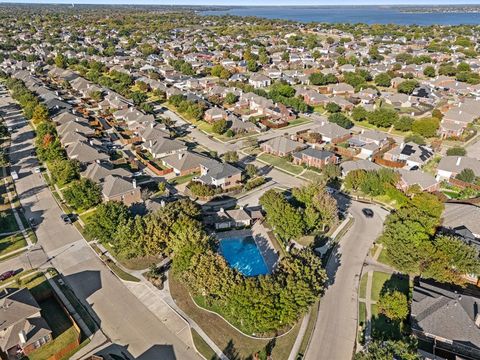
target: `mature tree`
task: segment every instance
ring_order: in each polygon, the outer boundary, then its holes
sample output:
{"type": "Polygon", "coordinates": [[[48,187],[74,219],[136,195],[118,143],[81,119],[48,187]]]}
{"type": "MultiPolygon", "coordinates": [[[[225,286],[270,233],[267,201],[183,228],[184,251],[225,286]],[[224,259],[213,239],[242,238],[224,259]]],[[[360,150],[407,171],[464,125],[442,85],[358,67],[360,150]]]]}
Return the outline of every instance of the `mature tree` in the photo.
{"type": "Polygon", "coordinates": [[[34,107],[34,108],[31,120],[36,124],[39,124],[40,122],[47,121],[49,118],[48,110],[43,104],[39,104],[34,107]]]}
{"type": "Polygon", "coordinates": [[[256,166],[252,164],[247,164],[245,168],[246,173],[249,178],[253,178],[258,175],[258,170],[256,166]]]}
{"type": "Polygon", "coordinates": [[[399,84],[397,88],[398,92],[401,93],[408,94],[408,95],[412,94],[416,87],[419,85],[417,81],[415,80],[405,80],[399,84]]]}
{"type": "Polygon", "coordinates": [[[114,238],[115,240],[119,226],[120,226],[128,221],[130,215],[127,207],[123,203],[116,201],[109,201],[98,206],[95,211],[95,216],[89,217],[86,226],[86,232],[93,238],[97,239],[102,242],[115,243],[114,238]]]}
{"type": "Polygon", "coordinates": [[[405,142],[413,142],[419,145],[426,145],[426,141],[424,137],[418,134],[413,134],[406,137],[405,138],[405,142]]]}
{"type": "Polygon", "coordinates": [[[238,100],[238,96],[233,93],[230,92],[226,94],[224,101],[226,104],[231,105],[237,102],[238,100]]]}
{"type": "Polygon", "coordinates": [[[268,190],[260,199],[260,203],[263,207],[267,215],[266,217],[267,221],[272,227],[274,231],[282,240],[286,241],[297,238],[305,233],[305,225],[300,210],[295,208],[287,201],[283,195],[274,190],[268,190]]]}
{"type": "Polygon", "coordinates": [[[389,74],[387,73],[378,73],[380,74],[376,75],[374,81],[377,86],[388,87],[391,85],[391,78],[389,74]]]}
{"type": "Polygon", "coordinates": [[[468,183],[472,183],[475,181],[476,177],[476,176],[473,170],[469,168],[464,168],[456,177],[457,179],[468,183]]]}
{"type": "Polygon", "coordinates": [[[385,128],[389,127],[397,121],[398,117],[398,113],[394,109],[384,108],[379,108],[368,114],[367,119],[369,123],[376,126],[385,128]]]}
{"type": "Polygon", "coordinates": [[[370,342],[368,347],[355,355],[355,360],[389,360],[393,359],[402,360],[420,360],[421,358],[417,352],[417,345],[416,340],[413,336],[412,338],[395,341],[391,340],[385,341],[374,341],[370,342]]]}
{"type": "Polygon", "coordinates": [[[436,71],[434,67],[432,66],[428,66],[424,68],[423,74],[426,76],[431,78],[436,76],[436,71]]]}
{"type": "Polygon", "coordinates": [[[66,185],[72,181],[79,178],[80,170],[80,163],[76,160],[71,160],[57,159],[50,162],[48,166],[50,171],[52,180],[60,187],[62,187],[66,185]]]}
{"type": "Polygon", "coordinates": [[[409,116],[402,116],[398,118],[397,119],[393,124],[395,129],[395,130],[402,131],[410,131],[414,122],[414,119],[409,116]]]}
{"type": "Polygon", "coordinates": [[[465,148],[457,146],[447,149],[446,154],[449,156],[464,156],[466,155],[466,151],[465,148]]]}
{"type": "Polygon", "coordinates": [[[222,134],[226,132],[228,128],[228,124],[226,120],[222,119],[217,121],[212,125],[212,131],[218,134],[222,134]]]}
{"type": "Polygon", "coordinates": [[[100,187],[89,179],[83,178],[74,182],[63,192],[65,199],[71,206],[77,210],[86,210],[100,203],[101,199],[101,191],[100,187]]]}
{"type": "Polygon", "coordinates": [[[329,121],[338,125],[346,129],[348,129],[352,128],[354,124],[353,123],[350,119],[343,114],[341,113],[334,113],[330,115],[329,115],[328,119],[329,121]]]}
{"type": "Polygon", "coordinates": [[[423,119],[417,120],[412,124],[412,131],[415,133],[427,138],[436,136],[439,125],[439,120],[435,118],[427,118],[423,119]]]}
{"type": "Polygon", "coordinates": [[[330,102],[326,104],[325,108],[328,112],[333,113],[337,113],[341,111],[341,107],[337,104],[333,102],[330,102]]]}
{"type": "Polygon", "coordinates": [[[234,163],[238,161],[239,159],[238,153],[235,151],[229,151],[224,154],[223,155],[223,160],[226,162],[230,163],[234,163]]]}
{"type": "Polygon", "coordinates": [[[403,293],[397,290],[389,291],[382,294],[381,295],[377,303],[378,311],[383,314],[390,319],[394,321],[404,321],[408,317],[409,311],[407,296],[403,293]]]}
{"type": "Polygon", "coordinates": [[[360,106],[356,106],[352,111],[351,116],[354,121],[363,121],[367,119],[368,115],[368,111],[363,107],[359,105],[360,106]]]}

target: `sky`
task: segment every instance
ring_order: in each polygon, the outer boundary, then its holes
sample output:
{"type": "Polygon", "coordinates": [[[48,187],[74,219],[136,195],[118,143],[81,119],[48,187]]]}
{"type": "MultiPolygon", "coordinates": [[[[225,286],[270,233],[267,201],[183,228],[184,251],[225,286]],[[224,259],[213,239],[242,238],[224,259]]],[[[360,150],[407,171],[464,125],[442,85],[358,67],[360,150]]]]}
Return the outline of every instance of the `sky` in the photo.
{"type": "Polygon", "coordinates": [[[473,4],[480,5],[480,0],[345,0],[340,2],[333,0],[242,0],[8,0],[10,1],[0,0],[0,3],[10,2],[35,3],[82,4],[122,4],[139,5],[144,4],[167,5],[244,5],[249,6],[253,5],[274,6],[317,5],[396,5],[400,4],[413,5],[421,5],[425,4],[434,5],[473,4]]]}

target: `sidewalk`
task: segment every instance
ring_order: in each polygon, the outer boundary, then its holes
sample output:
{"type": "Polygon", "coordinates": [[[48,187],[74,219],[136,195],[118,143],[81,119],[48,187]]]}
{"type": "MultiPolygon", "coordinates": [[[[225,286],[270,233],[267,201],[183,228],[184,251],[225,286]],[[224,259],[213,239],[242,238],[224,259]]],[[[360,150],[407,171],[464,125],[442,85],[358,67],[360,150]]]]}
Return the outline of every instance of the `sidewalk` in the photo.
{"type": "Polygon", "coordinates": [[[7,169],[3,168],[4,183],[5,185],[6,191],[12,211],[18,226],[23,236],[27,243],[28,247],[32,246],[33,244],[30,239],[18,213],[17,210],[14,205],[14,199],[10,191],[8,191],[8,186],[6,170],[7,169]]]}

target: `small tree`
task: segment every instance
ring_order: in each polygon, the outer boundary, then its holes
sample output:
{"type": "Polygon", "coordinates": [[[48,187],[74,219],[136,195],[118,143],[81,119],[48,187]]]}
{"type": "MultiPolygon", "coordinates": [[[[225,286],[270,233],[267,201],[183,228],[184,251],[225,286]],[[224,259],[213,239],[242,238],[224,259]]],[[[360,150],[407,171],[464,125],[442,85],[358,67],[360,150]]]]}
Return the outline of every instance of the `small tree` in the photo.
{"type": "Polygon", "coordinates": [[[212,127],[213,132],[218,133],[216,134],[221,134],[225,133],[228,127],[228,124],[226,120],[222,119],[220,120],[215,122],[212,127]]]}
{"type": "Polygon", "coordinates": [[[251,164],[247,164],[245,168],[246,173],[249,178],[253,178],[257,175],[258,171],[257,167],[255,165],[251,164]]]}
{"type": "Polygon", "coordinates": [[[328,118],[329,121],[338,125],[346,129],[349,129],[354,126],[353,125],[352,121],[346,117],[346,116],[341,113],[332,113],[328,118]]]}
{"type": "Polygon", "coordinates": [[[337,104],[332,102],[329,102],[325,107],[326,110],[331,113],[337,113],[341,111],[341,107],[337,104]]]}
{"type": "Polygon", "coordinates": [[[464,156],[466,155],[466,151],[465,148],[459,147],[453,147],[448,149],[447,148],[446,154],[449,156],[464,156]]]}
{"type": "Polygon", "coordinates": [[[412,94],[415,89],[418,85],[418,82],[415,80],[406,80],[399,84],[399,85],[397,89],[399,93],[401,93],[408,94],[408,95],[412,94]]]}
{"type": "Polygon", "coordinates": [[[383,314],[390,319],[396,321],[402,321],[406,319],[409,313],[408,302],[406,295],[399,291],[395,290],[393,291],[389,291],[381,295],[377,303],[378,308],[379,312],[383,314]]]}
{"type": "Polygon", "coordinates": [[[476,178],[475,174],[473,170],[469,168],[466,168],[460,172],[456,177],[458,180],[463,181],[468,183],[472,183],[474,182],[476,178]]]}

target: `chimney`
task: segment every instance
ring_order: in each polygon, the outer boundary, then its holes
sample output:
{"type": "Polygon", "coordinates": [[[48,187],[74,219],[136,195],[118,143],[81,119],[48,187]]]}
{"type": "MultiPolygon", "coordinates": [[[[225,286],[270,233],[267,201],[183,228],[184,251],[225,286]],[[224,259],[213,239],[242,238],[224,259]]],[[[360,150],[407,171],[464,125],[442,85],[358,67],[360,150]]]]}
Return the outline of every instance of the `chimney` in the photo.
{"type": "Polygon", "coordinates": [[[150,127],[153,129],[155,125],[155,123],[153,122],[151,122],[150,127]]]}
{"type": "Polygon", "coordinates": [[[18,334],[20,341],[21,344],[25,344],[27,341],[26,334],[24,330],[21,330],[18,334]]]}
{"type": "Polygon", "coordinates": [[[78,122],[79,120],[79,118],[77,116],[75,119],[75,122],[78,122]]]}
{"type": "Polygon", "coordinates": [[[460,164],[462,159],[460,156],[457,158],[456,164],[457,168],[460,164]]]}
{"type": "Polygon", "coordinates": [[[135,190],[137,187],[136,179],[133,179],[132,181],[132,185],[135,190]]]}
{"type": "Polygon", "coordinates": [[[162,208],[165,207],[166,203],[165,204],[165,200],[161,200],[160,205],[162,208]]]}
{"type": "Polygon", "coordinates": [[[178,158],[179,160],[182,159],[182,158],[184,154],[182,153],[178,153],[178,158]]]}
{"type": "Polygon", "coordinates": [[[149,140],[149,146],[152,147],[153,145],[153,141],[151,140],[149,140]]]}

